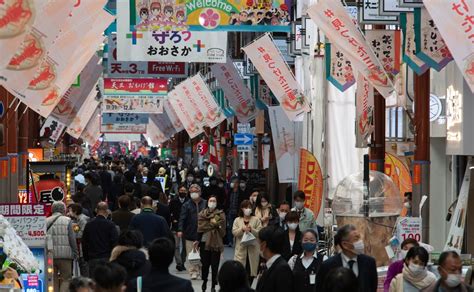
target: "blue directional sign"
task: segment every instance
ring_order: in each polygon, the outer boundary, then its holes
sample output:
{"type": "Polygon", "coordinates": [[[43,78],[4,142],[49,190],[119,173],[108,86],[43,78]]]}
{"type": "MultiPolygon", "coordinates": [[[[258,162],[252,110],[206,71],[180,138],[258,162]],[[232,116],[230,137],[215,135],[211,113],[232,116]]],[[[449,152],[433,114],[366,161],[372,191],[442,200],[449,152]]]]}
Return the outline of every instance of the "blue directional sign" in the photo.
{"type": "Polygon", "coordinates": [[[234,145],[252,145],[253,143],[254,136],[252,134],[244,133],[238,133],[234,134],[234,145]]]}
{"type": "Polygon", "coordinates": [[[102,116],[102,124],[148,124],[149,119],[149,115],[147,114],[122,113],[103,113],[102,116]]]}

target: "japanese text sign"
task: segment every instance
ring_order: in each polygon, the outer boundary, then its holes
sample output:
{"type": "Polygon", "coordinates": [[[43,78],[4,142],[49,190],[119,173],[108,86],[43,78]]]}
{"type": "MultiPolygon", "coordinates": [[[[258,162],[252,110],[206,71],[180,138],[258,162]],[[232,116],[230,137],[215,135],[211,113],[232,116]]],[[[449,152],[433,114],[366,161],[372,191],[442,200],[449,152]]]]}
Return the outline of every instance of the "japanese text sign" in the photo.
{"type": "Polygon", "coordinates": [[[415,239],[416,241],[421,242],[422,240],[422,219],[418,217],[402,217],[397,221],[396,230],[396,237],[400,243],[409,238],[415,239]]]}
{"type": "Polygon", "coordinates": [[[104,113],[163,113],[163,104],[164,98],[153,95],[138,95],[134,96],[126,95],[119,96],[113,95],[107,95],[103,97],[102,107],[104,113]]]}
{"type": "Polygon", "coordinates": [[[102,116],[102,124],[147,124],[149,120],[149,115],[147,114],[122,113],[103,113],[102,116]]]}
{"type": "Polygon", "coordinates": [[[95,144],[100,136],[100,107],[97,107],[94,112],[87,124],[80,137],[81,138],[91,146],[95,144]]]}
{"type": "Polygon", "coordinates": [[[338,49],[336,45],[327,43],[325,49],[326,47],[326,64],[327,80],[333,84],[337,88],[341,91],[344,91],[350,87],[355,83],[355,78],[351,63],[345,56],[345,54],[342,50],[338,49]]]}
{"type": "Polygon", "coordinates": [[[169,101],[171,106],[174,110],[179,118],[183,126],[187,132],[191,139],[203,132],[203,124],[193,115],[194,111],[187,106],[184,101],[183,95],[178,88],[176,88],[170,92],[169,97],[169,101]]]}
{"type": "Polygon", "coordinates": [[[181,30],[177,28],[167,31],[158,30],[154,31],[137,31],[130,22],[128,1],[119,1],[117,4],[118,17],[117,24],[117,59],[120,61],[148,61],[171,62],[196,62],[219,63],[225,62],[227,51],[227,32],[212,32],[181,30]],[[125,11],[125,15],[122,15],[122,11],[125,11]]]}
{"type": "Polygon", "coordinates": [[[161,131],[152,119],[151,119],[148,125],[146,134],[147,138],[151,140],[151,144],[154,145],[158,145],[164,142],[168,139],[161,131]]]}
{"type": "Polygon", "coordinates": [[[127,79],[115,78],[104,78],[104,91],[105,95],[166,95],[167,91],[167,79],[143,78],[131,78],[127,79]]]}
{"type": "Polygon", "coordinates": [[[375,87],[384,98],[388,98],[394,91],[393,84],[384,70],[381,66],[377,58],[365,40],[362,34],[344,8],[340,1],[324,0],[320,0],[318,3],[310,7],[307,11],[311,18],[316,24],[326,35],[332,43],[336,44],[339,48],[345,52],[346,58],[350,60],[353,70],[362,73],[367,80],[375,87]]]}
{"type": "Polygon", "coordinates": [[[76,139],[78,139],[81,135],[88,122],[99,104],[99,101],[96,100],[97,93],[94,89],[88,96],[83,104],[78,111],[77,114],[69,125],[66,131],[67,133],[76,139]]]}
{"type": "Polygon", "coordinates": [[[188,64],[183,62],[134,62],[126,61],[122,62],[117,60],[117,45],[116,34],[109,35],[109,48],[108,46],[109,52],[107,66],[107,77],[137,77],[153,77],[157,78],[180,77],[187,77],[188,68],[188,64]]]}
{"type": "Polygon", "coordinates": [[[356,103],[356,147],[360,148],[364,148],[368,146],[368,140],[374,129],[374,91],[372,85],[365,79],[363,75],[359,73],[357,80],[356,103]]]}
{"type": "Polygon", "coordinates": [[[423,2],[425,6],[447,45],[455,61],[462,73],[472,92],[474,92],[474,5],[473,1],[465,0],[432,0],[423,2]]]}
{"type": "Polygon", "coordinates": [[[380,14],[379,6],[381,1],[379,0],[362,0],[362,7],[360,7],[360,22],[364,24],[398,24],[398,17],[390,15],[384,15],[380,14]]]}
{"type": "Polygon", "coordinates": [[[175,97],[178,96],[185,107],[187,112],[195,121],[200,127],[206,126],[206,121],[204,113],[201,110],[196,99],[194,97],[194,92],[191,92],[191,88],[188,87],[184,81],[175,87],[175,97]]]}
{"type": "Polygon", "coordinates": [[[385,70],[389,76],[395,75],[399,73],[400,69],[401,38],[399,30],[367,30],[366,33],[366,40],[374,53],[385,70]]]}
{"type": "Polygon", "coordinates": [[[268,33],[261,37],[243,49],[270,89],[279,102],[287,116],[292,122],[298,116],[304,112],[310,111],[309,104],[302,92],[301,88],[278,49],[273,42],[268,33]]]}
{"type": "Polygon", "coordinates": [[[45,246],[46,242],[46,217],[45,206],[41,204],[0,204],[0,215],[4,216],[16,231],[18,235],[24,242],[27,246],[45,246]]]}
{"type": "Polygon", "coordinates": [[[252,96],[248,87],[246,87],[237,70],[230,59],[224,64],[216,64],[211,66],[211,70],[225,94],[225,97],[233,109],[240,123],[246,123],[254,119],[257,111],[256,109],[255,100],[252,96]]]}
{"type": "Polygon", "coordinates": [[[415,24],[414,19],[414,13],[400,13],[400,21],[401,27],[403,31],[403,53],[402,58],[415,73],[419,75],[424,73],[430,68],[424,61],[417,57],[416,44],[415,24]]]}
{"type": "Polygon", "coordinates": [[[168,100],[165,100],[164,105],[164,114],[165,112],[168,116],[176,131],[177,132],[179,132],[183,130],[184,128],[180,120],[175,111],[171,106],[168,100]]]}
{"type": "Polygon", "coordinates": [[[176,131],[166,111],[161,114],[159,114],[151,115],[150,119],[154,122],[155,125],[159,128],[161,132],[166,138],[167,139],[171,138],[176,132],[176,131]]]}
{"type": "Polygon", "coordinates": [[[103,122],[100,126],[100,132],[103,133],[146,133],[147,124],[103,124],[103,122]]]}
{"type": "Polygon", "coordinates": [[[61,136],[63,132],[66,128],[66,125],[56,119],[52,116],[50,115],[46,120],[43,125],[40,131],[40,137],[47,138],[50,143],[54,145],[61,136]]]}

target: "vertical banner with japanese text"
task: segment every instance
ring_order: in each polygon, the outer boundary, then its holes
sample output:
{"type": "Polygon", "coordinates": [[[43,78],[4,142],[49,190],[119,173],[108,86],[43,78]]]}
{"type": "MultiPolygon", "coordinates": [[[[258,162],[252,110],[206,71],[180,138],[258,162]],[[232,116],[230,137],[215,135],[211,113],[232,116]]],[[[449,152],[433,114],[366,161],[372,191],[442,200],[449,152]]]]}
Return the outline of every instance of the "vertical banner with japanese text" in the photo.
{"type": "Polygon", "coordinates": [[[305,207],[313,211],[315,218],[317,218],[322,204],[323,192],[323,181],[322,172],[318,161],[312,153],[305,149],[301,148],[300,153],[299,177],[298,180],[298,189],[303,191],[305,194],[305,207]]]}
{"type": "Polygon", "coordinates": [[[424,61],[417,57],[416,44],[415,22],[415,18],[413,13],[400,13],[400,23],[403,33],[403,51],[402,58],[408,65],[416,74],[420,75],[427,71],[429,67],[424,61]]]}
{"type": "Polygon", "coordinates": [[[282,183],[293,183],[297,182],[297,175],[296,171],[298,167],[298,150],[300,146],[301,136],[302,123],[290,121],[284,113],[282,106],[271,106],[268,111],[271,125],[273,144],[274,146],[277,165],[279,182],[282,183]]]}
{"type": "Polygon", "coordinates": [[[47,141],[53,145],[55,145],[58,139],[59,139],[66,128],[66,125],[58,120],[52,116],[49,116],[46,120],[42,126],[40,130],[40,138],[44,138],[49,140],[47,141]]]}
{"type": "Polygon", "coordinates": [[[150,115],[150,120],[152,120],[161,131],[167,139],[170,139],[176,132],[176,131],[169,117],[165,111],[164,113],[160,114],[158,114],[150,115]]]}
{"type": "Polygon", "coordinates": [[[188,107],[185,103],[183,97],[182,99],[183,94],[178,93],[179,89],[175,88],[174,90],[169,93],[169,101],[172,108],[173,108],[191,139],[197,136],[203,132],[203,123],[196,119],[195,113],[192,109],[188,109],[188,107]]]}
{"type": "Polygon", "coordinates": [[[332,43],[336,44],[339,48],[345,52],[346,58],[350,60],[353,69],[363,74],[372,84],[384,98],[388,98],[394,91],[394,87],[386,72],[367,43],[359,29],[358,29],[340,1],[324,0],[320,0],[318,3],[308,8],[307,12],[311,18],[316,24],[326,35],[332,43]]]}
{"type": "Polygon", "coordinates": [[[337,88],[341,91],[344,91],[356,83],[355,78],[351,63],[345,56],[344,52],[337,48],[335,44],[326,43],[325,47],[326,49],[326,64],[327,80],[333,84],[337,88]]]}
{"type": "Polygon", "coordinates": [[[100,107],[97,107],[93,113],[87,124],[80,137],[81,138],[90,145],[94,145],[97,141],[101,134],[100,133],[101,128],[100,125],[100,107]]]}
{"type": "Polygon", "coordinates": [[[369,140],[371,135],[374,130],[374,91],[372,86],[363,75],[359,72],[357,80],[356,101],[356,148],[364,148],[368,147],[369,140]]]}
{"type": "Polygon", "coordinates": [[[246,54],[267,84],[279,102],[287,116],[292,121],[296,119],[301,114],[310,110],[308,101],[302,92],[301,88],[278,49],[273,42],[269,34],[265,34],[244,48],[243,49],[246,54]]]}
{"type": "Polygon", "coordinates": [[[180,120],[175,111],[171,106],[169,101],[167,98],[164,103],[164,111],[168,116],[176,131],[176,132],[180,132],[185,129],[184,128],[183,125],[180,120]]]}
{"type": "Polygon", "coordinates": [[[158,145],[166,141],[167,139],[164,134],[163,134],[159,128],[152,119],[151,119],[148,125],[146,134],[144,135],[149,139],[150,139],[152,144],[154,145],[158,145]]]}
{"type": "Polygon", "coordinates": [[[365,37],[372,50],[385,70],[390,77],[396,75],[400,72],[401,46],[401,41],[400,30],[366,30],[365,37]]]}
{"type": "Polygon", "coordinates": [[[96,99],[97,92],[93,89],[89,94],[84,103],[80,108],[77,113],[77,114],[69,125],[66,131],[68,134],[76,139],[80,138],[81,135],[87,125],[88,121],[90,120],[96,109],[99,105],[99,103],[96,99]]]}
{"type": "Polygon", "coordinates": [[[210,67],[211,70],[225,94],[225,98],[228,100],[236,115],[240,123],[247,123],[254,119],[256,115],[256,109],[255,100],[252,96],[249,88],[245,85],[233,63],[229,58],[225,64],[216,64],[210,67]]]}
{"type": "Polygon", "coordinates": [[[474,4],[472,1],[448,0],[432,0],[423,2],[425,6],[447,45],[455,61],[462,73],[472,92],[474,92],[474,23],[472,11],[474,11],[474,4]]]}

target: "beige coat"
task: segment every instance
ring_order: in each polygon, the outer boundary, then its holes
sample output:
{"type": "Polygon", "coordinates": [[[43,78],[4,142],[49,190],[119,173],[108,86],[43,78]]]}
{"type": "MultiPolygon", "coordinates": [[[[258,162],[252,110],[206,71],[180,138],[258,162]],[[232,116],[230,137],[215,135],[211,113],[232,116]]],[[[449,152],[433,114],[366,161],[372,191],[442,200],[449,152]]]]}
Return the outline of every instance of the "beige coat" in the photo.
{"type": "MultiPolygon", "coordinates": [[[[232,231],[233,234],[236,239],[235,249],[234,260],[238,261],[244,265],[245,268],[246,264],[247,253],[248,254],[250,266],[251,274],[252,277],[256,277],[258,269],[259,261],[259,245],[257,240],[253,245],[247,246],[241,246],[240,243],[244,233],[242,229],[245,225],[242,217],[237,217],[234,221],[232,231]]],[[[249,224],[251,228],[251,233],[258,239],[258,233],[262,227],[260,219],[254,216],[250,218],[249,224]]]]}

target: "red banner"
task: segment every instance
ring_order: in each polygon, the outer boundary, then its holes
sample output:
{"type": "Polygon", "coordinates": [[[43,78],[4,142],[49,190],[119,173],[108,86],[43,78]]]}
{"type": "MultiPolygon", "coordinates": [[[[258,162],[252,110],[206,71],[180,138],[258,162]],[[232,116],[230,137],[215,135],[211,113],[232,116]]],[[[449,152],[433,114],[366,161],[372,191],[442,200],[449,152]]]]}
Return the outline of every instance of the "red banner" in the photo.
{"type": "Polygon", "coordinates": [[[312,153],[305,149],[301,149],[300,156],[300,167],[298,185],[298,189],[304,191],[306,199],[305,202],[305,207],[311,209],[314,213],[315,218],[317,217],[320,210],[322,204],[323,190],[323,182],[321,169],[319,164],[316,158],[312,153]]]}

